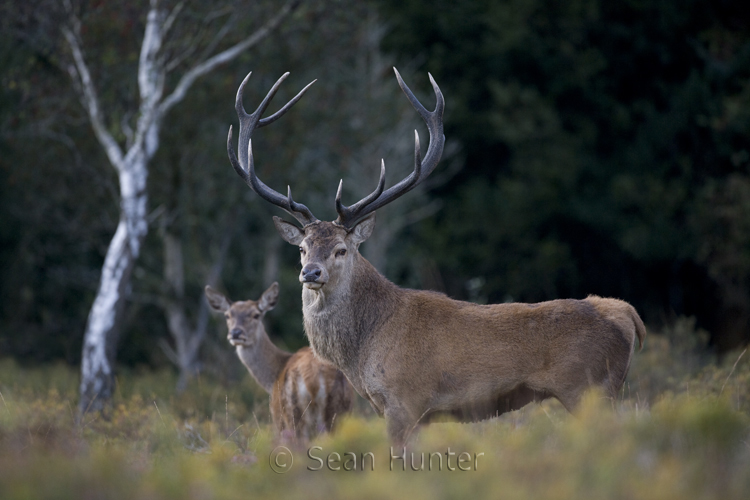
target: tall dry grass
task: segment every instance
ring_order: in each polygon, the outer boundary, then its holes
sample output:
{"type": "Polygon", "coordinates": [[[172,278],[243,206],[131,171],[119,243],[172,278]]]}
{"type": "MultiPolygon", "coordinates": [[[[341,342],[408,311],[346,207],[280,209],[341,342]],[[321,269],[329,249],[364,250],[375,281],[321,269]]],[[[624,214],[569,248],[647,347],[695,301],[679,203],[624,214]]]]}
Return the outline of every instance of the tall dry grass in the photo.
{"type": "Polygon", "coordinates": [[[649,335],[644,351],[635,354],[627,384],[615,402],[592,390],[575,416],[568,415],[556,401],[548,401],[478,424],[441,423],[417,429],[407,451],[390,449],[383,421],[360,409],[355,415],[341,419],[338,432],[277,457],[282,474],[272,471],[272,453],[278,445],[270,431],[267,396],[248,379],[229,387],[207,378],[196,379],[183,396],[173,396],[175,376],[169,371],[154,373],[120,372],[114,405],[106,415],[76,420],[77,371],[61,366],[25,370],[10,360],[0,361],[0,499],[62,499],[101,498],[124,499],[339,498],[461,498],[474,497],[520,499],[597,498],[652,499],[750,499],[750,356],[739,351],[718,359],[707,352],[704,332],[697,331],[690,320],[682,319],[661,333],[649,335]]]}

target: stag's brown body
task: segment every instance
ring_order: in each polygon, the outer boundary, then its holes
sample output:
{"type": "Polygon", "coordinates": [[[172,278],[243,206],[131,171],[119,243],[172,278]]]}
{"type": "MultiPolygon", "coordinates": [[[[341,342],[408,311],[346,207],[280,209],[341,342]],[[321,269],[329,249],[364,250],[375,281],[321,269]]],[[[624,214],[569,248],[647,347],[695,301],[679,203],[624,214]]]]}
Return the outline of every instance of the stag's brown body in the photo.
{"type": "Polygon", "coordinates": [[[243,301],[231,302],[224,296],[210,287],[206,286],[206,295],[212,309],[224,313],[229,331],[228,339],[235,348],[239,358],[253,377],[270,395],[270,408],[273,425],[277,435],[286,441],[306,442],[320,432],[331,431],[337,418],[350,411],[353,398],[353,389],[341,372],[331,365],[317,358],[308,346],[292,353],[277,348],[270,340],[263,326],[262,319],[265,313],[274,307],[278,293],[278,286],[275,282],[258,301],[243,301]]]}
{"type": "MultiPolygon", "coordinates": [[[[428,422],[437,415],[448,414],[462,421],[476,421],[517,409],[532,401],[555,397],[569,410],[574,409],[584,390],[595,384],[615,398],[627,374],[636,337],[642,343],[647,331],[633,307],[623,301],[592,296],[582,300],[557,300],[533,304],[516,303],[481,305],[454,300],[440,293],[399,288],[376,271],[357,251],[357,235],[331,223],[319,222],[306,227],[300,244],[304,250],[303,265],[324,268],[322,287],[304,282],[303,305],[305,331],[316,354],[341,369],[360,394],[369,400],[377,412],[387,418],[389,433],[395,442],[403,442],[416,424],[428,422]],[[346,248],[347,252],[337,258],[335,252],[346,248]]],[[[284,229],[293,226],[277,222],[284,229]]]]}
{"type": "Polygon", "coordinates": [[[439,161],[444,143],[442,119],[444,100],[438,86],[429,76],[437,101],[435,111],[426,111],[395,71],[400,86],[429,129],[430,143],[423,162],[416,133],[414,172],[385,191],[385,164],[375,191],[348,208],[341,203],[342,183],[336,197],[337,220],[333,222],[318,221],[307,207],[293,200],[290,188],[286,197],[266,186],[255,174],[250,138],[254,129],[275,121],[299,99],[309,85],[278,112],[267,118],[260,118],[284,77],[280,78],[254,113],[248,115],[241,104],[246,78],[239,87],[235,104],[240,122],[239,159],[232,149],[231,127],[227,147],[233,168],[260,197],[290,213],[302,224],[302,228],[274,216],[275,227],[286,241],[300,247],[302,267],[299,279],[303,286],[303,310],[305,330],[315,354],[342,370],[356,389],[386,419],[391,440],[402,444],[416,425],[440,414],[450,414],[463,421],[479,420],[521,407],[530,402],[554,397],[572,411],[587,386],[600,386],[613,398],[622,386],[628,370],[636,336],[642,345],[646,332],[643,323],[633,307],[622,301],[591,296],[583,300],[558,300],[534,304],[480,305],[453,300],[440,293],[402,289],[388,281],[359,254],[357,247],[373,233],[375,211],[414,188],[431,173],[439,161]]]}

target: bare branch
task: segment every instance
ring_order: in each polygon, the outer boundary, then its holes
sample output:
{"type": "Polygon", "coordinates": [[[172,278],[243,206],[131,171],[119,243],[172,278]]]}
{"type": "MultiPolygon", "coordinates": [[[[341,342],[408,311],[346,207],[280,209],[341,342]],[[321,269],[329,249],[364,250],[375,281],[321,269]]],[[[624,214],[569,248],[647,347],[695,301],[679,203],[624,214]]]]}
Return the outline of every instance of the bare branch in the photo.
{"type": "Polygon", "coordinates": [[[173,348],[169,344],[164,338],[160,338],[158,344],[159,346],[170,361],[174,364],[179,367],[180,365],[179,359],[173,348]]]}
{"type": "Polygon", "coordinates": [[[78,92],[82,104],[87,112],[93,129],[97,138],[103,147],[111,163],[116,170],[121,171],[124,165],[122,150],[105,126],[105,121],[91,75],[84,57],[80,37],[80,21],[70,8],[70,4],[66,2],[71,27],[63,27],[62,32],[70,48],[73,58],[74,64],[68,65],[67,70],[78,92]]]}
{"type": "MultiPolygon", "coordinates": [[[[197,27],[189,45],[182,53],[171,58],[165,65],[166,73],[169,73],[194,54],[198,48],[200,36],[197,34],[203,31],[201,27],[197,27]]],[[[215,43],[212,41],[209,45],[197,59],[202,60],[208,58],[215,48],[217,43],[224,37],[227,32],[235,22],[235,18],[231,17],[219,31],[219,34],[215,35],[214,39],[215,43]]],[[[212,20],[231,13],[235,10],[230,6],[220,10],[209,13],[203,19],[202,27],[207,27],[212,20]]]]}
{"type": "Polygon", "coordinates": [[[230,6],[222,8],[213,11],[204,16],[204,23],[208,23],[218,18],[234,12],[234,7],[230,6]]]}
{"type": "MultiPolygon", "coordinates": [[[[233,210],[227,218],[226,227],[219,250],[219,254],[206,275],[205,282],[210,285],[214,285],[218,281],[226,261],[226,259],[233,236],[237,211],[233,210]]],[[[189,344],[190,349],[196,351],[203,342],[207,331],[209,318],[209,311],[206,300],[202,300],[200,304],[199,312],[194,335],[189,344]]]]}
{"type": "Polygon", "coordinates": [[[232,28],[236,23],[236,16],[230,16],[228,20],[224,24],[221,28],[216,34],[203,52],[200,58],[205,59],[209,57],[214,51],[223,38],[230,32],[232,28]]]}
{"type": "Polygon", "coordinates": [[[186,2],[182,1],[175,6],[169,14],[165,21],[162,29],[163,31],[163,36],[166,36],[184,7],[185,3],[186,2]]]}
{"type": "Polygon", "coordinates": [[[152,0],[151,5],[147,18],[147,22],[139,58],[138,81],[141,101],[136,131],[133,140],[132,151],[141,151],[144,140],[146,143],[146,155],[150,158],[155,151],[155,139],[149,142],[149,135],[155,122],[160,119],[158,104],[162,97],[165,77],[164,72],[164,65],[160,55],[163,41],[166,11],[159,8],[157,0],[152,0]]]}
{"type": "Polygon", "coordinates": [[[175,57],[166,63],[165,67],[166,73],[170,72],[177,67],[184,61],[191,57],[195,52],[197,48],[197,42],[191,44],[183,53],[175,57]]]}
{"type": "Polygon", "coordinates": [[[414,224],[437,213],[444,205],[441,200],[436,199],[406,214],[402,217],[398,218],[395,224],[395,230],[399,230],[404,227],[414,224]]]}
{"type": "Polygon", "coordinates": [[[126,138],[126,148],[129,148],[133,143],[134,136],[134,132],[131,127],[129,122],[132,116],[132,111],[127,111],[122,116],[120,125],[122,131],[126,138]]]}
{"type": "Polygon", "coordinates": [[[251,35],[242,41],[195,66],[183,75],[173,92],[165,98],[159,107],[161,117],[176,104],[184,99],[187,91],[198,78],[208,73],[218,66],[230,61],[249,48],[255,45],[266,37],[278,27],[284,19],[292,13],[299,5],[301,0],[290,0],[280,9],[277,14],[251,35]]]}

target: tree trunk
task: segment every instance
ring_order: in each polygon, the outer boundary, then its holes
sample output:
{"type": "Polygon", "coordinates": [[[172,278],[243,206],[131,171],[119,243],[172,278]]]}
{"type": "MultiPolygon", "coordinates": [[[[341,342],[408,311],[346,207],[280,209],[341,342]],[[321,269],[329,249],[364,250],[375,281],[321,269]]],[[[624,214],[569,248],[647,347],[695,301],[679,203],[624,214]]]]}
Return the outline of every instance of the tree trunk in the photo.
{"type": "MultiPolygon", "coordinates": [[[[92,410],[101,411],[111,399],[114,388],[114,364],[116,345],[132,271],[148,229],[146,214],[147,199],[146,186],[148,163],[158,149],[161,122],[171,108],[183,100],[188,90],[197,79],[233,59],[268,36],[299,6],[299,0],[288,0],[272,18],[246,38],[225,50],[199,61],[181,77],[172,93],[165,97],[163,93],[170,61],[162,51],[164,38],[183,7],[181,2],[170,12],[159,6],[158,0],[151,0],[138,64],[138,85],[140,101],[135,133],[125,131],[129,145],[125,154],[108,128],[91,73],[85,60],[81,35],[81,22],[69,2],[64,3],[68,21],[61,29],[71,51],[72,60],[66,67],[90,120],[96,136],[119,176],[121,200],[120,222],[107,251],[97,294],[88,319],[84,339],[79,408],[82,414],[92,410]]],[[[190,337],[186,352],[197,351],[202,335],[190,337]]]]}
{"type": "Polygon", "coordinates": [[[121,202],[121,217],[114,236],[107,250],[97,294],[88,318],[85,332],[83,349],[79,407],[80,412],[101,411],[110,400],[114,390],[114,361],[124,306],[129,290],[130,277],[148,228],[146,217],[147,198],[146,187],[147,168],[145,160],[139,160],[120,171],[121,202]]]}
{"type": "Polygon", "coordinates": [[[164,265],[165,283],[168,288],[167,297],[164,306],[164,310],[169,331],[175,343],[175,349],[171,350],[168,345],[163,346],[164,351],[177,366],[179,370],[179,378],[177,384],[177,392],[184,391],[190,378],[196,374],[199,368],[198,357],[198,352],[204,332],[192,330],[185,308],[184,273],[182,241],[163,227],[162,232],[162,238],[164,246],[164,265]]]}
{"type": "MultiPolygon", "coordinates": [[[[174,349],[164,340],[160,342],[160,346],[169,359],[178,367],[179,375],[176,389],[179,394],[185,390],[190,379],[200,371],[201,365],[199,358],[199,353],[207,332],[209,321],[209,310],[202,293],[194,307],[198,311],[192,324],[188,310],[189,306],[185,298],[185,272],[181,239],[170,232],[165,221],[160,231],[164,249],[164,282],[167,290],[166,299],[161,301],[170,334],[174,342],[174,349]]],[[[204,282],[214,286],[222,271],[232,237],[235,216],[230,214],[222,241],[214,262],[206,274],[204,282]]]]}
{"type": "Polygon", "coordinates": [[[261,285],[264,289],[274,282],[278,280],[279,268],[279,254],[281,250],[281,239],[275,232],[269,236],[267,234],[265,241],[265,247],[264,254],[265,260],[263,270],[262,281],[261,285]]]}

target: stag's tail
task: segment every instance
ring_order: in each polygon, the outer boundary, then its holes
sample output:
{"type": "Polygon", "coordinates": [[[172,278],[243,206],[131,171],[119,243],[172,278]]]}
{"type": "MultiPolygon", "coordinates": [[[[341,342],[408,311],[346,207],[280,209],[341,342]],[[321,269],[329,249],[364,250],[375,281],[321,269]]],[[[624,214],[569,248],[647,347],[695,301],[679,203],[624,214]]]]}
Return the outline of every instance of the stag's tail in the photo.
{"type": "Polygon", "coordinates": [[[636,331],[636,335],[638,339],[639,343],[639,351],[643,349],[643,347],[646,335],[646,330],[645,326],[640,317],[635,309],[631,305],[630,310],[631,315],[636,331]]]}

